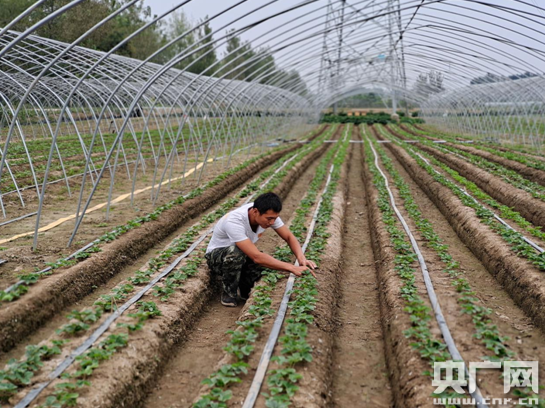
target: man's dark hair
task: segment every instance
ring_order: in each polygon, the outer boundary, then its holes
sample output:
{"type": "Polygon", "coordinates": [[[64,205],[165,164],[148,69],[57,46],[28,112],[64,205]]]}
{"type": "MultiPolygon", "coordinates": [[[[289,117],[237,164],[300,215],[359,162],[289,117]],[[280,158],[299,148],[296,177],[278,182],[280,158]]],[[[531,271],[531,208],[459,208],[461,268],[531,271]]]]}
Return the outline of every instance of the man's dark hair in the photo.
{"type": "Polygon", "coordinates": [[[262,194],[255,199],[253,207],[257,209],[261,215],[270,210],[277,213],[280,213],[282,209],[282,203],[280,197],[274,193],[271,192],[262,194]]]}

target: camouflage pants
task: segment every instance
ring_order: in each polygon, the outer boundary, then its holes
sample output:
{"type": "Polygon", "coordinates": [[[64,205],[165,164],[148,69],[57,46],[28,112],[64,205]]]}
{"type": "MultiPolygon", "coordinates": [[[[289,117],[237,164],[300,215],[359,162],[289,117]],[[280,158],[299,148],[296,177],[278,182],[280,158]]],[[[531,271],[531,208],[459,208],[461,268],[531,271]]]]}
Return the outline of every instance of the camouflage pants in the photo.
{"type": "Polygon", "coordinates": [[[264,268],[256,264],[242,251],[236,246],[228,246],[230,247],[217,248],[213,250],[205,255],[206,260],[209,267],[213,273],[221,277],[224,290],[230,297],[237,298],[237,290],[240,286],[241,294],[248,293],[261,276],[264,268]]]}

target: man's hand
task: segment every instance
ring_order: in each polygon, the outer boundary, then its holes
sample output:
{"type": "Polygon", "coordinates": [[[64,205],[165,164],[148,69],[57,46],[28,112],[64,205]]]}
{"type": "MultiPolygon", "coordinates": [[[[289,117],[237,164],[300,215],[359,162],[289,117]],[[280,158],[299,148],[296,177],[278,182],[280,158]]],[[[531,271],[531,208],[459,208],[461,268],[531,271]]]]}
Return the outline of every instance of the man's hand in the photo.
{"type": "MultiPolygon", "coordinates": [[[[276,270],[290,272],[297,276],[301,276],[303,272],[308,269],[315,278],[317,278],[313,270],[317,267],[315,263],[306,259],[299,247],[297,259],[300,266],[296,266],[292,264],[280,261],[267,254],[261,252],[257,248],[251,241],[250,238],[236,243],[237,247],[258,265],[276,270]]],[[[286,231],[290,231],[286,227],[286,231]]],[[[283,226],[279,229],[285,228],[283,226]]]]}
{"type": "Polygon", "coordinates": [[[316,265],[313,261],[307,260],[306,258],[299,261],[300,266],[293,266],[293,270],[291,272],[295,274],[297,276],[301,276],[302,274],[305,270],[309,270],[314,277],[317,278],[316,274],[315,274],[314,270],[317,266],[316,265]]]}
{"type": "MultiPolygon", "coordinates": [[[[289,271],[290,272],[299,277],[302,276],[302,273],[307,270],[310,269],[306,266],[300,266],[292,265],[289,271]]],[[[313,272],[311,270],[311,273],[315,276],[313,272]]]]}
{"type": "Polygon", "coordinates": [[[303,266],[307,266],[311,271],[318,267],[317,266],[313,261],[307,260],[306,258],[302,258],[304,259],[299,260],[299,265],[303,266]]]}

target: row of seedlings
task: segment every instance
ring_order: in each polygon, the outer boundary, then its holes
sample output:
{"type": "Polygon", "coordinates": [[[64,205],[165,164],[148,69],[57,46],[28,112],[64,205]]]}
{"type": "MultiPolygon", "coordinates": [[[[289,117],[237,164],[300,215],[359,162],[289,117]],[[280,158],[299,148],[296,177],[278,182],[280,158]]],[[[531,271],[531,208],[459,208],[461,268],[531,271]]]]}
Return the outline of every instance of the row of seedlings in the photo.
{"type": "MultiPolygon", "coordinates": [[[[440,169],[469,194],[478,199],[490,209],[497,210],[502,219],[508,219],[514,221],[522,231],[526,231],[538,239],[545,240],[545,233],[541,231],[541,227],[536,227],[529,222],[516,211],[509,207],[500,203],[487,194],[474,183],[464,177],[444,163],[436,159],[435,157],[413,145],[405,144],[404,147],[409,151],[419,156],[428,164],[432,163],[434,167],[440,169]]],[[[390,140],[392,140],[401,145],[402,140],[394,134],[385,132],[383,128],[377,127],[380,134],[390,140]]]]}
{"type": "Polygon", "coordinates": [[[243,170],[266,155],[262,155],[246,161],[240,165],[225,172],[215,178],[203,186],[195,189],[188,194],[178,197],[170,202],[158,207],[152,212],[129,221],[123,225],[115,227],[112,231],[107,232],[102,235],[83,251],[78,251],[71,256],[59,259],[57,261],[46,263],[47,268],[43,270],[26,274],[19,275],[19,281],[5,290],[0,291],[0,302],[11,302],[18,299],[23,295],[28,292],[30,286],[34,284],[40,279],[51,275],[54,271],[58,269],[72,266],[88,258],[94,253],[101,251],[101,244],[106,243],[110,243],[126,233],[148,222],[153,221],[158,219],[161,213],[177,205],[181,205],[187,200],[199,197],[205,191],[219,183],[229,176],[243,170]]]}
{"type": "Polygon", "coordinates": [[[407,144],[402,144],[409,155],[437,181],[450,189],[461,201],[466,206],[472,208],[479,219],[493,230],[507,242],[516,255],[527,259],[540,270],[545,271],[545,256],[533,246],[527,242],[522,234],[510,228],[496,218],[494,212],[482,203],[501,211],[501,217],[513,220],[522,228],[538,238],[545,239],[545,234],[537,227],[530,223],[514,210],[497,202],[472,183],[447,166],[425,152],[419,150],[415,147],[407,144]],[[453,180],[435,170],[426,159],[446,172],[453,180]],[[483,201],[483,203],[474,200],[461,186],[465,187],[476,197],[483,201]]]}
{"type": "MultiPolygon", "coordinates": [[[[314,321],[313,313],[318,299],[318,281],[310,273],[306,273],[295,281],[293,288],[290,294],[291,299],[288,305],[289,313],[284,326],[284,334],[279,340],[281,347],[279,354],[270,360],[275,363],[276,367],[268,372],[267,382],[268,390],[266,394],[266,406],[270,408],[287,408],[299,387],[297,385],[303,378],[301,372],[302,364],[313,362],[313,349],[307,340],[309,327],[314,321]]],[[[327,229],[333,213],[333,198],[336,192],[341,172],[341,168],[345,160],[350,140],[346,137],[333,160],[330,182],[321,198],[321,202],[317,214],[315,227],[310,240],[306,249],[306,257],[319,265],[322,259],[329,235],[327,229]]],[[[298,239],[304,239],[305,227],[305,219],[308,213],[303,200],[302,206],[295,217],[292,230],[298,239]]],[[[351,135],[351,128],[346,133],[351,135]]]]}
{"type": "Polygon", "coordinates": [[[492,310],[481,306],[475,292],[459,268],[459,264],[449,253],[448,248],[434,230],[430,221],[424,217],[414,200],[408,185],[394,167],[390,159],[376,141],[372,142],[379,155],[383,165],[387,172],[393,180],[408,215],[414,221],[416,228],[424,239],[425,244],[435,252],[443,264],[443,271],[451,278],[451,283],[459,294],[458,302],[465,312],[471,316],[476,332],[475,337],[481,339],[486,348],[494,353],[494,357],[503,358],[513,357],[506,343],[507,338],[501,336],[497,328],[489,318],[492,310]]]}
{"type": "MultiPolygon", "coordinates": [[[[480,299],[476,296],[476,292],[472,290],[467,280],[461,276],[458,270],[459,266],[448,253],[446,245],[442,244],[433,230],[429,221],[425,220],[414,202],[407,185],[393,167],[391,161],[383,151],[380,154],[384,164],[394,179],[407,210],[430,247],[436,250],[446,267],[444,271],[448,273],[455,288],[462,295],[458,300],[465,313],[471,314],[476,330],[475,337],[481,340],[486,348],[493,352],[494,356],[484,358],[493,361],[515,360],[520,359],[508,347],[506,343],[509,339],[500,335],[498,328],[492,322],[489,317],[491,310],[479,305],[480,299]]],[[[524,398],[529,402],[525,406],[540,407],[545,406],[545,400],[534,393],[529,387],[525,389],[518,389],[513,392],[515,397],[524,398]]],[[[434,169],[428,174],[440,176],[440,180],[444,180],[443,176],[429,165],[427,161],[422,156],[426,153],[415,153],[415,147],[405,143],[403,145],[415,160],[419,158],[422,162],[428,164],[426,170],[434,169]]],[[[430,157],[431,160],[435,160],[435,164],[444,169],[448,167],[430,157]]],[[[448,169],[451,176],[458,174],[448,169]]],[[[486,200],[487,195],[481,192],[480,192],[486,200]]],[[[462,199],[462,194],[457,196],[462,199]]],[[[487,201],[493,201],[489,197],[487,201]]],[[[466,198],[470,196],[463,194],[466,198]]],[[[472,184],[466,181],[468,185],[472,184]]]]}
{"type": "Polygon", "coordinates": [[[497,144],[491,144],[486,142],[486,140],[474,140],[468,141],[460,139],[460,136],[437,131],[429,131],[416,128],[405,124],[406,125],[396,126],[388,125],[398,131],[400,131],[411,136],[424,137],[436,139],[438,135],[444,140],[456,144],[464,143],[468,146],[474,147],[476,149],[486,152],[504,159],[511,160],[539,170],[545,170],[544,157],[519,150],[514,150],[503,147],[497,144]]]}
{"type": "MultiPolygon", "coordinates": [[[[388,283],[394,289],[382,288],[385,293],[398,288],[399,292],[398,296],[403,300],[404,306],[403,311],[408,314],[410,327],[405,329],[402,334],[410,341],[410,346],[418,352],[423,363],[432,370],[434,362],[446,361],[451,359],[447,346],[441,337],[437,336],[432,329],[433,310],[420,295],[416,277],[417,254],[413,250],[406,233],[403,229],[390,202],[389,189],[376,164],[370,141],[364,137],[364,149],[366,166],[370,174],[372,186],[376,189],[378,194],[376,203],[369,203],[378,206],[379,216],[393,251],[393,268],[401,284],[394,282],[388,283]]],[[[458,397],[458,394],[445,393],[433,396],[439,398],[458,397]]],[[[393,394],[398,399],[407,398],[401,390],[393,394]]],[[[394,338],[389,340],[392,345],[400,342],[394,338]]],[[[379,282],[387,282],[386,277],[379,278],[379,282]]],[[[420,375],[430,375],[430,369],[420,375]]],[[[388,299],[384,299],[383,304],[389,304],[388,299]]],[[[413,367],[411,375],[417,376],[413,367]]],[[[402,378],[404,374],[397,373],[398,377],[402,378]]],[[[386,338],[388,339],[393,334],[387,334],[386,338]]],[[[389,370],[396,369],[392,365],[389,370]]],[[[394,350],[389,353],[395,355],[394,350]]],[[[397,385],[402,389],[402,384],[397,385]]]]}
{"type": "MultiPolygon", "coordinates": [[[[427,143],[419,144],[418,148],[432,155],[473,182],[482,189],[497,200],[508,206],[513,208],[529,221],[540,227],[545,226],[545,203],[539,198],[533,197],[531,193],[524,191],[495,175],[470,163],[462,156],[450,153],[445,153],[438,148],[431,147],[427,143]]],[[[394,131],[389,130],[402,140],[404,136],[394,131]]],[[[377,129],[385,136],[387,133],[380,127],[377,129]]]]}
{"type": "MultiPolygon", "coordinates": [[[[170,244],[168,248],[149,260],[146,266],[113,289],[110,294],[101,295],[92,308],[79,311],[75,310],[67,316],[70,321],[57,330],[58,339],[51,341],[52,346],[28,346],[25,358],[20,360],[10,360],[5,370],[0,372],[0,390],[4,388],[3,400],[7,400],[18,392],[20,388],[29,387],[34,376],[43,366],[43,362],[60,353],[67,337],[78,336],[105,321],[108,315],[112,316],[128,298],[136,292],[136,287],[150,284],[165,269],[173,257],[189,250],[198,235],[235,206],[244,198],[256,190],[261,182],[269,178],[285,163],[288,170],[322,144],[321,137],[299,151],[285,156],[243,189],[237,196],[229,199],[213,212],[202,217],[200,222],[190,228],[170,244]],[[28,353],[40,347],[47,352],[40,354],[33,353],[31,360],[28,353]],[[21,373],[24,373],[24,381],[17,380],[21,373]],[[49,352],[53,348],[56,353],[49,352]]],[[[46,398],[45,406],[74,406],[79,395],[75,390],[90,385],[89,378],[102,361],[109,360],[116,351],[127,345],[128,335],[142,328],[148,319],[161,315],[161,311],[153,301],[139,301],[135,312],[129,314],[127,321],[118,324],[119,330],[125,332],[110,335],[96,347],[92,347],[76,358],[78,369],[71,374],[62,374],[67,381],[57,384],[55,392],[46,398]]],[[[201,248],[185,265],[175,270],[159,285],[153,285],[153,296],[164,302],[191,277],[195,276],[203,259],[205,249],[201,248]]],[[[268,182],[272,185],[277,185],[288,172],[280,171],[268,182]]]]}
{"type": "MultiPolygon", "coordinates": [[[[446,144],[440,144],[434,143],[422,137],[417,137],[420,142],[429,147],[433,147],[443,153],[448,154],[452,154],[500,178],[506,182],[532,195],[535,199],[545,200],[545,187],[539,183],[521,175],[520,171],[506,167],[504,162],[501,164],[490,160],[490,157],[486,158],[482,156],[472,153],[470,149],[446,144]]],[[[398,128],[392,127],[396,132],[407,137],[407,133],[398,128]]],[[[545,169],[545,164],[542,162],[539,165],[545,169]]]]}
{"type": "MultiPolygon", "coordinates": [[[[473,144],[474,147],[480,150],[505,159],[511,160],[535,169],[545,171],[545,163],[543,157],[531,156],[522,152],[507,150],[499,150],[497,146],[485,144],[481,142],[473,144]]],[[[442,132],[441,137],[449,141],[454,143],[457,141],[456,136],[444,134],[442,132]]],[[[432,137],[432,133],[428,132],[423,132],[421,133],[432,137]]]]}
{"type": "MultiPolygon", "coordinates": [[[[452,143],[444,145],[467,153],[472,154],[506,168],[517,173],[527,179],[540,185],[545,186],[545,163],[536,157],[525,156],[515,152],[507,151],[505,152],[478,144],[472,146],[462,145],[451,136],[444,138],[452,143]]],[[[388,126],[396,134],[405,133],[405,131],[393,126],[388,126]]]]}
{"type": "MultiPolygon", "coordinates": [[[[459,198],[462,204],[474,210],[476,216],[480,223],[486,225],[500,237],[502,241],[508,244],[514,255],[528,259],[532,265],[543,271],[545,258],[541,252],[524,237],[521,233],[514,231],[505,223],[498,219],[492,211],[469,195],[466,191],[450,179],[436,170],[428,161],[426,157],[433,159],[433,157],[427,156],[425,152],[420,152],[414,147],[402,144],[409,156],[435,180],[452,191],[457,198],[459,198]]],[[[542,237],[538,228],[528,224],[526,220],[520,218],[517,213],[494,204],[494,202],[490,201],[491,206],[506,209],[503,213],[506,217],[518,222],[521,227],[528,230],[535,236],[542,237]]],[[[455,172],[449,171],[448,166],[440,166],[457,181],[470,187],[469,183],[455,172]]],[[[474,188],[471,192],[478,193],[480,191],[474,188]]],[[[434,164],[438,164],[441,162],[435,161],[434,164]]],[[[486,194],[481,196],[486,199],[486,194]]]]}
{"type": "MultiPolygon", "coordinates": [[[[66,177],[81,176],[89,157],[88,148],[81,139],[70,137],[57,139],[57,155],[62,157],[51,164],[49,184],[62,180],[66,177]],[[55,172],[61,172],[58,176],[55,172]]],[[[29,167],[29,159],[23,145],[18,146],[15,144],[10,146],[6,163],[8,164],[12,174],[12,181],[8,183],[3,183],[0,193],[5,194],[34,186],[32,173],[29,167]],[[18,185],[13,182],[14,178],[18,185]]],[[[124,158],[120,166],[132,163],[131,159],[136,155],[145,160],[156,158],[156,150],[162,147],[158,131],[153,131],[147,136],[151,143],[138,152],[136,138],[125,139],[121,150],[124,158]]],[[[50,139],[45,140],[30,141],[26,143],[35,173],[39,173],[45,171],[49,151],[51,143],[50,139]]],[[[103,166],[106,152],[95,151],[90,155],[91,161],[91,172],[95,172],[103,166]]],[[[101,140],[103,147],[114,140],[105,136],[111,135],[104,135],[101,140]]],[[[137,138],[141,133],[136,133],[137,138]]]]}
{"type": "MultiPolygon", "coordinates": [[[[74,166],[84,167],[86,160],[70,161],[72,157],[80,157],[84,155],[88,156],[88,149],[90,141],[90,135],[81,135],[80,137],[68,136],[61,136],[57,138],[57,152],[62,155],[62,159],[67,169],[69,165],[74,166]]],[[[31,156],[35,170],[45,169],[45,165],[38,165],[42,161],[47,161],[48,154],[51,146],[51,138],[46,138],[26,141],[26,146],[31,156]]],[[[147,130],[145,134],[149,143],[143,145],[139,155],[146,159],[155,157],[165,143],[165,139],[164,132],[157,130],[147,130]]],[[[28,165],[29,162],[25,147],[22,143],[11,143],[6,159],[12,169],[16,169],[19,165],[28,165]]],[[[125,155],[127,157],[138,153],[139,140],[143,140],[144,135],[140,132],[135,132],[131,138],[124,139],[122,148],[125,155]]],[[[102,146],[110,146],[118,135],[109,133],[111,134],[101,134],[100,142],[102,146]]],[[[91,154],[92,158],[97,159],[94,164],[100,166],[105,155],[105,152],[96,151],[91,154]]],[[[196,136],[191,136],[189,127],[185,127],[180,136],[189,142],[196,136]]],[[[200,144],[206,144],[208,140],[207,136],[201,135],[200,144]]],[[[172,134],[177,134],[179,127],[173,127],[168,131],[172,134]]],[[[178,140],[178,144],[183,144],[184,140],[178,140]]],[[[222,135],[216,135],[216,139],[222,135]]]]}
{"type": "Polygon", "coordinates": [[[466,193],[471,195],[475,198],[479,200],[489,208],[497,211],[501,219],[507,219],[513,221],[519,227],[521,231],[525,231],[529,233],[533,236],[545,242],[545,234],[540,227],[535,226],[520,215],[520,213],[505,205],[500,203],[487,194],[474,183],[462,176],[457,172],[424,151],[419,151],[411,146],[406,146],[406,148],[414,152],[428,164],[432,164],[437,169],[441,169],[446,174],[459,186],[465,189],[466,193]]]}
{"type": "Polygon", "coordinates": [[[402,128],[407,131],[412,135],[419,136],[426,136],[430,138],[435,138],[439,136],[444,139],[454,142],[462,142],[474,144],[477,148],[485,150],[490,149],[492,153],[500,155],[501,154],[506,154],[505,158],[511,159],[517,161],[520,159],[522,164],[526,164],[523,159],[528,159],[532,162],[542,163],[545,159],[544,155],[535,149],[532,150],[530,146],[515,145],[508,148],[503,146],[496,142],[485,139],[477,140],[473,139],[467,140],[467,136],[446,133],[436,129],[430,131],[420,126],[419,127],[403,123],[402,128]]]}
{"type": "MultiPolygon", "coordinates": [[[[224,349],[231,357],[232,363],[223,365],[202,382],[209,388],[207,392],[200,396],[193,406],[195,408],[215,407],[220,408],[227,408],[227,403],[232,397],[232,391],[228,388],[233,384],[242,382],[241,375],[248,373],[248,359],[255,349],[255,343],[260,336],[266,319],[274,315],[275,311],[272,307],[272,294],[276,289],[278,281],[285,276],[273,270],[264,270],[261,282],[253,289],[249,301],[251,305],[246,312],[251,317],[246,320],[236,322],[237,329],[228,332],[230,338],[224,349]]],[[[318,166],[314,177],[304,198],[301,202],[301,206],[296,211],[296,220],[291,224],[290,229],[300,242],[304,240],[305,226],[305,221],[318,199],[317,195],[320,186],[326,178],[328,165],[339,150],[341,144],[337,143],[323,158],[318,166]]],[[[290,262],[292,255],[289,247],[285,245],[276,249],[273,254],[275,258],[285,262],[290,262]]]]}
{"type": "Polygon", "coordinates": [[[518,173],[503,166],[490,161],[478,156],[447,145],[436,146],[436,148],[446,154],[453,154],[486,171],[498,177],[512,185],[532,195],[532,197],[545,201],[545,187],[539,184],[525,178],[518,173]]]}

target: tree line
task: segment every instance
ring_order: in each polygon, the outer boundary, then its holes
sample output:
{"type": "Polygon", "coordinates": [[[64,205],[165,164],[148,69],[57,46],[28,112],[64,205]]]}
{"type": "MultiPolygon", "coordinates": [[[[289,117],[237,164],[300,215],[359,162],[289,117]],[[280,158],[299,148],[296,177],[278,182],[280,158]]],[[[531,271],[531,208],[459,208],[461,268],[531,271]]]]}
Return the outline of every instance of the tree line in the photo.
{"type": "MultiPolygon", "coordinates": [[[[193,73],[248,81],[253,80],[262,83],[268,83],[303,94],[307,93],[306,85],[296,70],[285,71],[279,68],[271,52],[265,48],[254,49],[249,42],[244,41],[233,31],[229,32],[224,51],[220,57],[214,47],[213,31],[206,18],[194,23],[181,10],[171,14],[168,20],[155,23],[116,50],[116,54],[143,60],[149,57],[162,47],[181,36],[186,31],[194,29],[191,33],[180,39],[151,60],[164,65],[177,56],[183,55],[185,50],[196,50],[178,61],[174,67],[193,73]]],[[[72,43],[96,24],[128,4],[131,0],[86,0],[38,28],[34,33],[39,36],[67,43],[72,43]]],[[[145,7],[142,0],[117,15],[87,36],[79,45],[92,49],[106,52],[117,46],[124,40],[154,18],[149,6],[145,7]]],[[[11,29],[21,32],[68,4],[72,0],[47,0],[36,8],[31,14],[15,24],[11,29]]],[[[36,0],[0,0],[0,29],[11,22],[33,4],[36,0]]]]}

